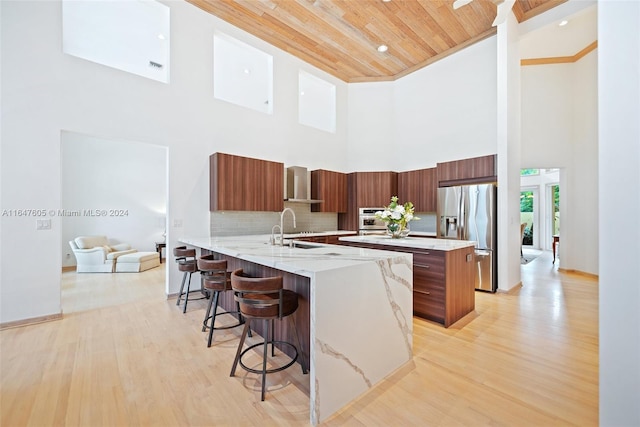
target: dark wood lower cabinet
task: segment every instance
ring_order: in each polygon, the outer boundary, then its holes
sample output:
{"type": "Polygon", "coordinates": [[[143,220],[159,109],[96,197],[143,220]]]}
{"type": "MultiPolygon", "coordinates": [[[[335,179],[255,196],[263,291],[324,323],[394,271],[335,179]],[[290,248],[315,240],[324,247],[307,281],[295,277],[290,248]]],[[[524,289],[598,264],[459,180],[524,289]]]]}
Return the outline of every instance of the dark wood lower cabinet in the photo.
{"type": "Polygon", "coordinates": [[[413,254],[413,310],[415,316],[423,318],[440,323],[448,327],[475,309],[475,266],[473,262],[474,247],[468,247],[450,251],[428,250],[415,248],[347,242],[339,242],[345,245],[411,253],[413,254]]]}

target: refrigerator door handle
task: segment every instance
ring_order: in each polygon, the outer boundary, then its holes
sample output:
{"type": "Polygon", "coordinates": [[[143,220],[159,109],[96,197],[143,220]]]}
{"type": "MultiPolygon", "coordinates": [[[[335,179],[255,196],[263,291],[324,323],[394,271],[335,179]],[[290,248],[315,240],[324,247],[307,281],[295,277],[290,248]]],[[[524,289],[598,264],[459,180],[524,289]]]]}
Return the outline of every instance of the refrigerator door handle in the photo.
{"type": "Polygon", "coordinates": [[[465,192],[463,186],[460,189],[460,196],[458,200],[459,201],[458,210],[458,220],[459,222],[457,232],[457,239],[461,241],[464,237],[464,231],[466,226],[465,221],[464,202],[465,204],[465,192]]]}

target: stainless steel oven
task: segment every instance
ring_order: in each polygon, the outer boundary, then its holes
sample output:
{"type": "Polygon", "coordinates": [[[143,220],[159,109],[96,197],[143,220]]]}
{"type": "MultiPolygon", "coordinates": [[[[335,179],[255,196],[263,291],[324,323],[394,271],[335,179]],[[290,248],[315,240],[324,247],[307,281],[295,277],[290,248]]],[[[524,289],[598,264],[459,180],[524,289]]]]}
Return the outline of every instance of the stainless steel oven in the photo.
{"type": "Polygon", "coordinates": [[[358,229],[360,235],[371,234],[384,234],[386,230],[386,224],[381,220],[375,217],[375,213],[383,209],[381,208],[360,208],[359,211],[359,231],[358,229]]]}

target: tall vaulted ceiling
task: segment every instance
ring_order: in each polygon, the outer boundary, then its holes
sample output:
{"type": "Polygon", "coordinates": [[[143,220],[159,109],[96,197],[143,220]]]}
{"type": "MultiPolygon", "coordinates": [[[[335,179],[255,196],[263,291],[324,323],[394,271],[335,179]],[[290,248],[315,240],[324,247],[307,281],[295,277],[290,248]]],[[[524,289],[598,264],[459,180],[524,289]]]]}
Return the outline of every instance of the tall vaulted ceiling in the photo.
{"type": "MultiPolygon", "coordinates": [[[[379,81],[394,80],[432,63],[469,45],[495,34],[496,28],[492,26],[500,0],[474,0],[454,10],[454,0],[207,0],[186,0],[194,5],[303,60],[346,82],[379,81]],[[379,45],[385,45],[389,48],[384,52],[378,52],[379,45]]],[[[567,0],[516,0],[512,10],[520,23],[562,3],[567,0]]]]}

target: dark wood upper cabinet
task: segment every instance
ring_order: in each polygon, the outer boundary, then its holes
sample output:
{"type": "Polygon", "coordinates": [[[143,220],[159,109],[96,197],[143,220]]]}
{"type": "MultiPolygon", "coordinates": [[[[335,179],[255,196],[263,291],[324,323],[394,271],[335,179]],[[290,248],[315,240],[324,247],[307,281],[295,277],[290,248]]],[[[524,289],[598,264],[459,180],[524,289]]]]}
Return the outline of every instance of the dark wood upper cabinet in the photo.
{"type": "Polygon", "coordinates": [[[282,211],[284,207],[284,164],[275,162],[220,153],[215,153],[210,156],[210,211],[224,210],[247,211],[282,211]]]}
{"type": "Polygon", "coordinates": [[[397,195],[397,172],[386,171],[384,172],[357,172],[349,175],[355,182],[355,195],[349,194],[350,199],[355,196],[357,207],[380,207],[388,205],[391,197],[397,195]]]}
{"type": "Polygon", "coordinates": [[[437,168],[423,169],[398,173],[398,198],[401,203],[412,202],[416,212],[435,212],[437,204],[437,189],[438,185],[437,178],[437,168]]]}
{"type": "Polygon", "coordinates": [[[347,174],[325,170],[315,170],[311,172],[311,198],[324,201],[321,203],[315,203],[311,205],[311,212],[335,212],[342,213],[347,212],[348,205],[347,204],[347,174]]]}
{"type": "Polygon", "coordinates": [[[469,184],[485,182],[493,182],[497,181],[496,164],[496,155],[490,155],[479,157],[440,163],[437,164],[438,185],[441,187],[445,186],[463,184],[469,184]]]}

